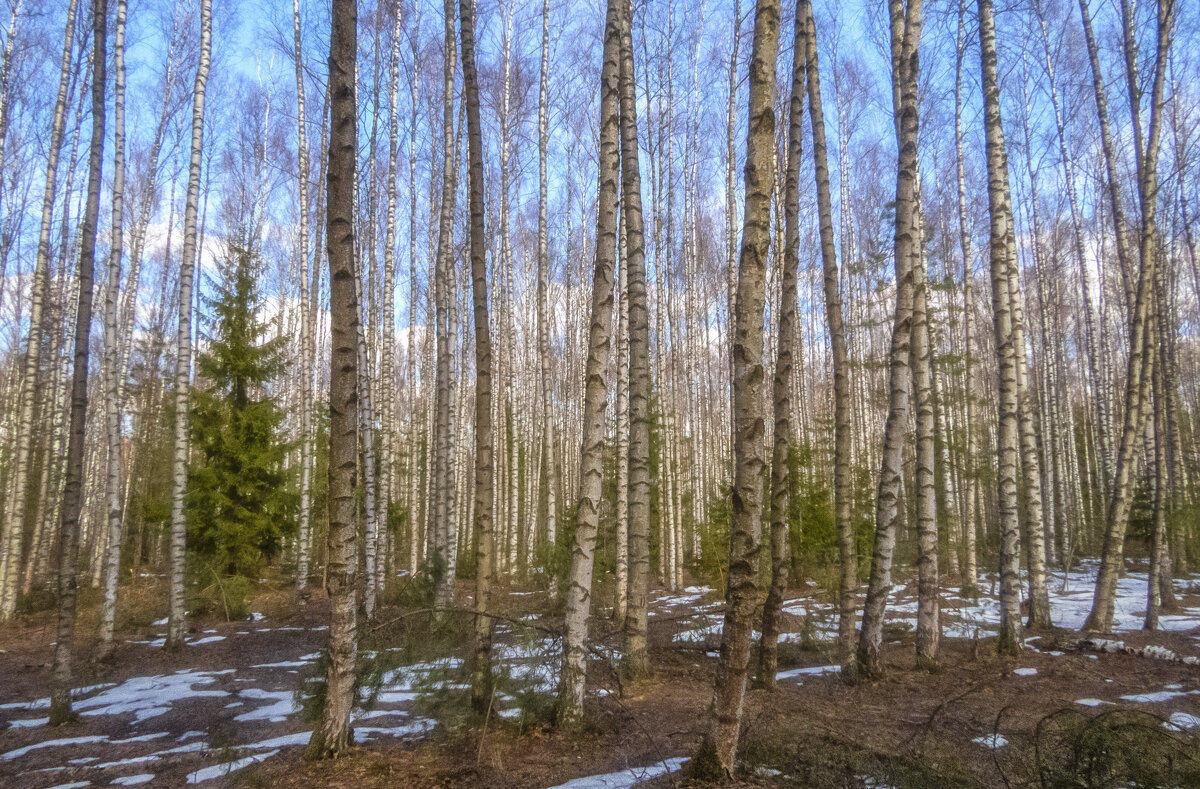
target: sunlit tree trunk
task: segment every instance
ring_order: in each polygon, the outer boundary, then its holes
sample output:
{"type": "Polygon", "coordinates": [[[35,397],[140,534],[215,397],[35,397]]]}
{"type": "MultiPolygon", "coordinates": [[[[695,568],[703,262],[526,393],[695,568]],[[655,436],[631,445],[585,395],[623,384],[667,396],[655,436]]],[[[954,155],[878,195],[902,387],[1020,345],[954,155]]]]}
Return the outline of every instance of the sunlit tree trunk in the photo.
{"type": "Polygon", "coordinates": [[[913,260],[916,252],[917,154],[918,109],[917,105],[918,51],[922,26],[922,0],[889,0],[894,110],[898,152],[895,211],[894,262],[896,274],[896,299],[889,362],[889,406],[886,420],[876,503],[875,544],[858,652],[858,671],[865,678],[876,678],[880,673],[879,655],[886,598],[891,589],[891,570],[901,490],[903,450],[908,421],[914,279],[913,260]]]}
{"type": "Polygon", "coordinates": [[[729,571],[725,612],[709,727],[696,760],[698,769],[731,777],[734,771],[750,656],[751,637],[757,603],[760,553],[762,495],[766,465],[763,387],[764,373],[762,322],[765,296],[766,267],[771,237],[770,213],[773,178],[775,117],[775,65],[778,53],[779,9],[778,0],[757,0],[748,90],[749,104],[745,174],[746,196],[732,341],[734,408],[734,482],[732,492],[729,571]]]}
{"type": "Polygon", "coordinates": [[[548,303],[549,280],[548,233],[548,219],[549,77],[549,0],[542,0],[542,35],[538,114],[538,150],[539,172],[537,256],[538,273],[537,291],[539,367],[542,396],[542,441],[541,478],[545,488],[545,538],[551,547],[557,543],[557,511],[556,490],[559,476],[555,459],[555,431],[551,373],[550,322],[548,303]]]}
{"type": "Polygon", "coordinates": [[[172,506],[169,559],[169,608],[166,647],[175,650],[183,648],[185,619],[184,574],[186,532],[185,499],[187,480],[189,436],[191,344],[194,271],[199,253],[197,241],[197,225],[203,144],[205,95],[210,59],[211,29],[211,0],[201,0],[199,60],[194,83],[190,158],[188,184],[185,201],[184,236],[179,278],[179,317],[176,344],[175,387],[175,415],[172,484],[172,506]]]}
{"type": "Polygon", "coordinates": [[[476,579],[474,634],[475,638],[472,701],[475,712],[486,714],[491,702],[492,688],[491,661],[492,639],[492,621],[485,613],[489,609],[494,560],[493,537],[493,437],[491,417],[491,374],[492,366],[487,283],[484,188],[484,163],[475,54],[473,0],[459,0],[460,26],[468,147],[470,237],[476,378],[475,387],[475,423],[473,523],[475,543],[476,579]]]}
{"type": "MultiPolygon", "coordinates": [[[[914,288],[911,354],[912,382],[916,428],[916,463],[914,489],[918,551],[918,600],[916,641],[917,665],[931,670],[937,667],[940,636],[939,598],[938,533],[935,470],[936,427],[933,397],[932,340],[930,326],[930,303],[926,256],[920,241],[914,252],[914,288]]],[[[924,237],[919,225],[914,231],[919,240],[924,237]]],[[[921,222],[919,212],[915,222],[921,222]]]]}
{"type": "MultiPolygon", "coordinates": [[[[770,512],[770,556],[771,574],[763,612],[757,681],[766,687],[774,689],[778,658],[778,639],[782,605],[790,562],[789,537],[789,512],[792,481],[789,460],[793,442],[791,387],[796,339],[797,301],[797,277],[800,237],[799,218],[800,186],[799,182],[803,138],[803,114],[807,73],[810,79],[816,77],[815,47],[809,45],[814,32],[811,17],[811,3],[801,0],[797,4],[794,28],[793,60],[786,141],[787,154],[781,175],[784,183],[783,217],[785,234],[780,267],[780,294],[776,313],[777,343],[772,389],[774,431],[771,463],[770,512]]],[[[821,115],[818,107],[813,121],[821,115]]]]}
{"type": "Polygon", "coordinates": [[[49,726],[58,726],[74,718],[70,697],[75,630],[79,542],[84,464],[84,449],[88,394],[87,390],[93,293],[93,274],[103,162],[107,52],[107,0],[93,0],[92,123],[88,162],[87,196],[81,231],[78,265],[75,273],[78,289],[71,384],[71,399],[65,481],[61,513],[58,581],[58,614],[50,693],[49,726]]]}
{"type": "MultiPolygon", "coordinates": [[[[1151,379],[1153,334],[1152,303],[1159,240],[1156,225],[1158,182],[1157,169],[1165,71],[1174,17],[1174,2],[1165,0],[1158,6],[1155,55],[1150,102],[1150,120],[1144,143],[1140,123],[1134,118],[1139,200],[1141,204],[1140,265],[1130,318],[1129,349],[1127,361],[1124,423],[1119,438],[1113,486],[1108,505],[1101,560],[1092,607],[1083,629],[1089,632],[1110,632],[1113,624],[1116,584],[1123,567],[1124,540],[1132,503],[1138,444],[1145,426],[1147,407],[1152,395],[1151,379]]],[[[1135,68],[1136,56],[1127,55],[1127,69],[1132,105],[1140,105],[1141,91],[1135,68]]],[[[1134,36],[1131,19],[1126,15],[1124,23],[1128,49],[1134,36]]]]}
{"type": "Polygon", "coordinates": [[[329,67],[330,119],[326,189],[326,240],[329,263],[331,352],[329,390],[330,426],[328,473],[328,527],[325,587],[330,601],[330,619],[324,708],[308,743],[308,754],[316,759],[344,755],[352,744],[351,713],[355,691],[357,639],[356,573],[357,561],[354,489],[356,484],[358,399],[357,373],[358,355],[356,328],[360,317],[355,291],[354,185],[356,180],[357,130],[355,73],[357,57],[357,0],[332,0],[329,67]]]}
{"type": "Polygon", "coordinates": [[[28,480],[33,457],[33,423],[38,373],[41,361],[40,336],[50,262],[50,230],[55,200],[59,156],[65,127],[67,95],[71,64],[77,0],[72,0],[68,5],[58,87],[49,139],[39,234],[34,274],[30,290],[29,333],[16,402],[17,408],[16,436],[9,474],[9,499],[5,508],[2,549],[0,553],[0,622],[10,619],[16,610],[28,494],[28,480]]]}
{"type": "Polygon", "coordinates": [[[1019,574],[1020,532],[1017,494],[1019,454],[1018,354],[1024,351],[1016,347],[1009,279],[1015,269],[1008,263],[1015,244],[1007,166],[1007,157],[1001,116],[994,15],[991,0],[979,0],[982,81],[985,115],[986,150],[991,230],[990,248],[994,334],[998,364],[999,419],[997,430],[997,506],[1001,535],[1000,639],[998,649],[1003,654],[1016,654],[1022,647],[1021,635],[1019,574]]]}
{"type": "Polygon", "coordinates": [[[616,476],[617,513],[614,586],[615,590],[614,621],[623,626],[627,617],[629,586],[629,456],[630,434],[630,367],[628,261],[625,234],[619,239],[618,314],[617,345],[616,436],[617,461],[616,476]]]}
{"type": "Polygon", "coordinates": [[[632,6],[630,0],[620,0],[625,5],[621,14],[619,95],[622,230],[625,236],[627,257],[621,262],[626,269],[629,297],[629,410],[630,430],[628,468],[629,484],[629,548],[630,572],[623,669],[631,677],[645,676],[649,671],[647,648],[647,593],[649,577],[650,484],[650,414],[649,319],[646,294],[645,251],[632,46],[632,6]]]}
{"type": "Polygon", "coordinates": [[[613,275],[616,246],[619,176],[620,130],[619,116],[622,0],[608,0],[603,45],[603,62],[601,70],[598,191],[595,252],[585,382],[582,446],[576,524],[566,605],[561,686],[558,699],[557,722],[560,727],[577,727],[582,723],[586,667],[586,643],[590,610],[595,547],[602,493],[604,438],[613,309],[613,275]]]}
{"type": "Polygon", "coordinates": [[[979,482],[975,464],[975,432],[973,378],[972,373],[974,350],[972,343],[973,306],[971,296],[973,273],[972,247],[967,215],[962,123],[962,104],[963,62],[965,54],[964,23],[966,0],[959,0],[955,66],[955,130],[958,226],[959,242],[963,263],[964,363],[965,438],[964,453],[967,479],[964,528],[964,566],[960,590],[965,597],[972,597],[977,591],[976,517],[979,499],[979,482]]]}
{"type": "Polygon", "coordinates": [[[98,653],[102,659],[111,653],[123,532],[121,476],[122,464],[120,381],[124,374],[119,365],[118,312],[123,244],[124,158],[124,102],[125,86],[124,41],[127,0],[117,0],[114,36],[114,170],[112,190],[112,229],[104,312],[103,378],[105,390],[105,428],[107,443],[105,494],[107,545],[104,557],[104,597],[102,606],[98,653]]]}
{"type": "Polygon", "coordinates": [[[443,112],[443,180],[438,234],[435,293],[436,331],[436,378],[433,464],[434,494],[428,527],[437,563],[435,600],[440,607],[450,604],[453,598],[451,563],[450,529],[452,481],[451,400],[451,338],[449,330],[450,312],[453,308],[452,237],[456,183],[454,168],[454,117],[453,106],[456,40],[454,34],[455,0],[444,0],[445,31],[442,108],[443,112]]]}
{"type": "Polygon", "coordinates": [[[299,421],[300,443],[300,503],[296,577],[297,590],[303,597],[307,595],[312,536],[311,502],[313,441],[311,419],[313,406],[312,385],[312,334],[310,297],[308,274],[309,259],[308,226],[310,211],[308,185],[309,170],[299,0],[293,0],[293,55],[296,74],[298,147],[298,248],[300,283],[300,379],[299,383],[300,407],[299,421]]]}
{"type": "MultiPolygon", "coordinates": [[[[832,355],[834,428],[834,509],[840,564],[839,587],[839,623],[838,628],[839,662],[847,675],[853,674],[856,603],[858,580],[857,544],[853,519],[851,452],[851,412],[848,353],[834,234],[824,111],[821,93],[816,29],[810,0],[799,0],[796,15],[805,19],[806,34],[804,43],[810,122],[812,132],[823,277],[824,305],[832,355]]],[[[798,133],[802,122],[796,118],[793,133],[798,133]]],[[[780,343],[786,342],[781,323],[780,343]]]]}

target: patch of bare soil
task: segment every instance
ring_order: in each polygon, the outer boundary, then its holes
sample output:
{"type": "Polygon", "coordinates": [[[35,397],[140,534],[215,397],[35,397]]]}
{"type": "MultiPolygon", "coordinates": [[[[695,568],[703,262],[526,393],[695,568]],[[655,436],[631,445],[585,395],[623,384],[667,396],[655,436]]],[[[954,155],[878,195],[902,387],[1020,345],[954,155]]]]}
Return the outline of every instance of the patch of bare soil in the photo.
{"type": "MultiPolygon", "coordinates": [[[[1072,759],[1088,756],[1088,747],[1108,748],[1106,723],[1118,724],[1127,735],[1116,747],[1158,749],[1153,758],[1175,759],[1174,776],[1200,775],[1199,751],[1186,726],[1192,715],[1200,725],[1200,673],[1194,665],[1125,653],[1101,653],[1079,646],[1078,634],[1057,630],[1041,634],[1019,658],[997,658],[991,641],[944,640],[940,672],[917,671],[910,637],[895,639],[884,650],[885,678],[877,683],[848,686],[836,672],[790,674],[772,691],[753,689],[748,692],[738,786],[865,787],[1002,787],[1039,785],[1039,779],[1080,772],[1072,759]]],[[[359,748],[338,762],[308,763],[298,751],[245,771],[239,782],[246,786],[329,787],[459,787],[475,789],[554,786],[578,778],[649,766],[693,752],[704,734],[716,660],[706,646],[665,648],[674,629],[663,622],[655,629],[654,678],[621,688],[622,693],[590,698],[588,711],[595,728],[582,734],[563,734],[544,727],[521,735],[511,728],[441,732],[428,741],[359,748]]],[[[1152,645],[1195,656],[1200,630],[1186,633],[1133,633],[1121,637],[1130,650],[1152,645]]],[[[783,650],[789,659],[781,668],[828,665],[829,654],[783,650]]],[[[649,782],[658,786],[701,785],[684,770],[649,782]]],[[[1102,766],[1075,786],[1119,786],[1106,780],[1102,766]]],[[[1115,782],[1121,765],[1111,765],[1115,782]]]]}

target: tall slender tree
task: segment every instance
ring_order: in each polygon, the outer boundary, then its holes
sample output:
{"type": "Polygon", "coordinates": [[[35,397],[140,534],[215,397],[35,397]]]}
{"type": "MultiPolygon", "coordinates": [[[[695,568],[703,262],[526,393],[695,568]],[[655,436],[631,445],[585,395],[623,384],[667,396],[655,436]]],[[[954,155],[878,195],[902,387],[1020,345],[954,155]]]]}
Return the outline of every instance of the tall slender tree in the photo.
{"type": "Polygon", "coordinates": [[[620,138],[619,104],[620,98],[621,16],[625,0],[608,0],[603,41],[603,58],[600,76],[600,137],[595,246],[583,408],[582,441],[575,534],[567,593],[561,681],[557,710],[557,724],[561,727],[578,727],[583,721],[583,703],[586,675],[586,643],[590,610],[595,552],[602,495],[604,436],[613,309],[613,277],[617,240],[620,138]]]}
{"type": "Polygon", "coordinates": [[[823,276],[824,305],[832,355],[834,424],[834,510],[840,559],[839,602],[839,661],[848,676],[853,673],[856,602],[858,583],[857,541],[853,519],[853,484],[851,464],[851,412],[848,352],[834,236],[824,115],[821,93],[816,29],[810,0],[798,0],[797,15],[805,20],[804,43],[808,100],[812,137],[823,276]]]}
{"type": "Polygon", "coordinates": [[[914,288],[914,265],[919,233],[917,225],[918,177],[917,172],[919,47],[922,29],[922,0],[889,0],[893,105],[898,151],[894,230],[894,264],[896,275],[896,295],[889,364],[889,406],[886,419],[876,502],[875,545],[858,649],[858,672],[867,679],[880,675],[879,653],[886,600],[891,588],[891,573],[902,483],[903,450],[910,408],[911,343],[914,288]]]}
{"type": "Polygon", "coordinates": [[[1161,0],[1157,6],[1156,34],[1149,105],[1150,115],[1147,130],[1142,130],[1138,109],[1142,100],[1142,89],[1137,73],[1136,33],[1128,2],[1122,2],[1126,67],[1133,118],[1138,197],[1141,205],[1141,231],[1138,274],[1130,314],[1129,349],[1127,360],[1124,422],[1118,440],[1114,482],[1108,504],[1100,567],[1091,611],[1084,625],[1084,631],[1108,632],[1112,629],[1117,579],[1122,571],[1124,541],[1132,504],[1137,448],[1141,441],[1152,396],[1153,335],[1152,304],[1158,254],[1157,205],[1159,184],[1157,168],[1164,102],[1163,97],[1167,57],[1171,45],[1175,8],[1174,0],[1161,0]]]}
{"type": "Polygon", "coordinates": [[[751,635],[757,607],[762,498],[766,464],[763,389],[764,373],[762,321],[765,297],[766,269],[771,237],[771,197],[774,174],[775,92],[780,13],[778,0],[757,0],[748,89],[749,103],[745,181],[746,194],[732,342],[734,418],[734,466],[728,587],[710,723],[697,760],[698,769],[733,776],[750,657],[751,635]]]}
{"type": "Polygon", "coordinates": [[[89,347],[92,313],[94,260],[102,177],[106,114],[107,20],[107,0],[92,0],[93,33],[91,131],[88,160],[88,179],[76,277],[78,289],[71,384],[70,410],[65,481],[61,511],[59,558],[57,635],[54,652],[48,725],[62,725],[73,718],[70,694],[75,631],[80,520],[83,494],[84,450],[88,396],[89,347]]]}
{"type": "Polygon", "coordinates": [[[456,189],[453,97],[456,56],[456,39],[454,31],[455,7],[454,0],[444,0],[444,44],[442,105],[443,113],[443,173],[436,255],[435,292],[436,378],[433,454],[434,501],[429,509],[431,519],[428,526],[436,568],[436,599],[439,605],[448,605],[453,599],[452,536],[451,526],[453,511],[451,505],[453,483],[451,427],[451,313],[453,309],[453,226],[456,189]]]}
{"type": "Polygon", "coordinates": [[[621,224],[624,235],[626,256],[621,263],[626,268],[629,303],[629,410],[630,429],[628,467],[629,483],[629,592],[625,625],[624,671],[631,677],[645,676],[649,671],[647,648],[647,599],[650,551],[650,411],[649,314],[646,295],[644,220],[642,210],[634,67],[632,47],[632,5],[630,0],[622,0],[620,67],[620,100],[621,224]]]}
{"type": "Polygon", "coordinates": [[[186,529],[185,497],[187,482],[192,334],[193,286],[196,265],[201,249],[198,243],[198,216],[204,129],[206,88],[210,61],[211,35],[211,0],[201,0],[199,58],[194,82],[190,158],[184,217],[184,235],[179,277],[179,317],[176,341],[174,446],[173,451],[169,579],[169,605],[166,647],[175,650],[182,649],[184,642],[185,609],[184,580],[186,529]]]}
{"type": "Polygon", "coordinates": [[[125,140],[124,109],[125,86],[124,42],[127,0],[117,0],[114,35],[114,105],[113,110],[114,134],[111,243],[108,265],[108,283],[105,290],[103,371],[107,449],[105,484],[107,547],[104,558],[104,591],[99,638],[99,657],[108,657],[112,647],[123,529],[121,475],[122,471],[121,410],[120,396],[123,372],[119,366],[118,311],[123,247],[124,167],[125,140]]]}
{"type": "Polygon", "coordinates": [[[30,292],[29,331],[18,390],[15,450],[9,475],[9,494],[5,509],[3,536],[3,548],[0,552],[0,622],[10,619],[16,611],[28,496],[28,479],[33,459],[33,421],[39,368],[42,362],[41,335],[51,253],[50,230],[56,195],[58,169],[67,111],[68,87],[71,70],[77,0],[68,2],[60,69],[60,79],[55,100],[49,140],[35,268],[30,292]]]}
{"type": "Polygon", "coordinates": [[[357,0],[332,0],[329,67],[330,119],[326,190],[326,232],[330,289],[330,435],[328,470],[328,531],[326,569],[326,590],[331,604],[324,708],[307,746],[310,757],[336,757],[345,754],[353,741],[350,716],[354,698],[357,643],[356,569],[357,557],[354,490],[357,464],[358,374],[357,324],[360,315],[355,295],[355,248],[354,191],[357,151],[356,73],[357,55],[357,0]]]}
{"type": "Polygon", "coordinates": [[[776,353],[772,385],[774,431],[771,464],[770,512],[770,539],[771,577],[764,605],[759,654],[758,682],[773,689],[777,667],[779,628],[790,560],[789,535],[791,479],[790,458],[793,442],[791,391],[796,340],[797,286],[800,235],[799,220],[800,187],[799,183],[803,136],[803,113],[810,54],[808,45],[811,5],[802,0],[797,3],[794,27],[793,61],[787,135],[787,154],[783,170],[785,242],[782,257],[780,294],[776,314],[776,353]]]}
{"type": "Polygon", "coordinates": [[[492,357],[489,318],[486,249],[484,166],[477,71],[475,61],[475,29],[474,0],[459,0],[460,29],[467,128],[471,265],[476,369],[473,527],[475,543],[476,578],[474,634],[473,705],[476,712],[486,714],[492,699],[491,653],[492,649],[492,621],[488,615],[494,567],[493,509],[494,505],[493,476],[492,384],[492,357]]]}
{"type": "Polygon", "coordinates": [[[312,331],[309,279],[309,220],[310,216],[309,185],[308,137],[301,38],[300,0],[293,0],[293,46],[297,99],[298,228],[298,266],[300,282],[300,363],[299,388],[300,408],[299,421],[300,443],[300,506],[297,547],[296,588],[302,599],[307,596],[312,536],[312,496],[313,434],[311,421],[313,404],[312,331]]]}
{"type": "Polygon", "coordinates": [[[1000,525],[1000,652],[1014,655],[1022,647],[1019,602],[1019,562],[1020,530],[1018,506],[1019,423],[1017,381],[1018,350],[1015,345],[1014,322],[1008,279],[1010,275],[1009,261],[1014,243],[1007,157],[1001,112],[997,63],[994,12],[991,0],[979,0],[978,5],[990,223],[990,256],[994,337],[998,363],[999,422],[997,428],[997,509],[1000,525]]]}

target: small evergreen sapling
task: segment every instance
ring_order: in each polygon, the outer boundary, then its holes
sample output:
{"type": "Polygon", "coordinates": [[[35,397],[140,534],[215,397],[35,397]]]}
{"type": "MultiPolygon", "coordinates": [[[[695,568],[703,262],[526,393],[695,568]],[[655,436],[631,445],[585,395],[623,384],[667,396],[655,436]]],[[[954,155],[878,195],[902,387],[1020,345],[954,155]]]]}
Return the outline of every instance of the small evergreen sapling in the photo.
{"type": "Polygon", "coordinates": [[[272,384],[283,370],[285,338],[261,317],[254,258],[246,250],[231,248],[220,268],[220,281],[214,282],[214,296],[205,299],[206,311],[204,337],[207,347],[197,358],[197,385],[194,391],[191,436],[194,455],[189,474],[187,506],[189,544],[195,554],[207,564],[212,574],[256,577],[263,564],[278,555],[284,537],[295,529],[296,496],[291,471],[284,462],[291,446],[283,434],[284,413],[272,384]]]}

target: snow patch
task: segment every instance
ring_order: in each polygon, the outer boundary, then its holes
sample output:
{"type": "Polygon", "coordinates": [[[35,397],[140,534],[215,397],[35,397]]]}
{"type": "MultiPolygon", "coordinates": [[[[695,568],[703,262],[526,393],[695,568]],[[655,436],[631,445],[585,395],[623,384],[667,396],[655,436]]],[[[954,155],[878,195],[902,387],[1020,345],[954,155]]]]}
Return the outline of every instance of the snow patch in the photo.
{"type": "Polygon", "coordinates": [[[572,780],[550,789],[626,789],[644,781],[679,770],[689,759],[682,757],[676,757],[642,768],[631,768],[607,774],[583,777],[572,780]]]}
{"type": "Polygon", "coordinates": [[[1008,741],[1005,737],[999,734],[992,734],[975,738],[972,741],[990,749],[997,749],[1007,745],[1008,741]]]}
{"type": "Polygon", "coordinates": [[[277,754],[279,750],[272,750],[261,754],[256,754],[240,758],[235,760],[204,768],[188,774],[187,779],[187,784],[196,784],[219,777],[223,777],[252,764],[263,761],[277,754]]]}

